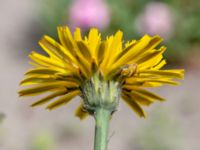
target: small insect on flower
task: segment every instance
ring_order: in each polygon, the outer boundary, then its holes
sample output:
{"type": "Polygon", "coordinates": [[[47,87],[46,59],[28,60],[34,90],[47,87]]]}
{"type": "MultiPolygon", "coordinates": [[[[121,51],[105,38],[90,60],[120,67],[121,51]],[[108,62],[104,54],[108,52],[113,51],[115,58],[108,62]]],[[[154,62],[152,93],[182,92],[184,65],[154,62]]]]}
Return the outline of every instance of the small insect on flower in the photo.
{"type": "Polygon", "coordinates": [[[146,90],[146,88],[157,87],[161,86],[165,84],[175,85],[179,84],[173,79],[183,79],[184,75],[184,70],[180,69],[166,70],[160,70],[166,63],[163,54],[167,47],[162,46],[156,50],[156,48],[162,40],[159,36],[153,36],[145,35],[139,40],[128,41],[123,45],[122,38],[123,34],[120,30],[114,35],[108,37],[104,40],[101,39],[101,36],[97,29],[93,28],[90,30],[88,36],[82,37],[81,32],[78,27],[72,35],[68,27],[58,27],[58,32],[59,42],[56,41],[48,36],[44,36],[38,43],[49,56],[42,55],[36,52],[32,52],[29,56],[33,61],[29,62],[35,67],[25,74],[26,78],[19,85],[29,86],[19,92],[19,96],[29,96],[42,94],[46,92],[50,94],[32,104],[32,107],[48,103],[47,108],[51,110],[68,103],[76,96],[80,96],[83,101],[77,109],[76,114],[81,120],[90,114],[94,114],[97,108],[103,108],[109,110],[113,113],[116,109],[118,105],[120,97],[141,117],[147,116],[141,106],[147,106],[156,101],[163,101],[163,98],[146,90]]]}

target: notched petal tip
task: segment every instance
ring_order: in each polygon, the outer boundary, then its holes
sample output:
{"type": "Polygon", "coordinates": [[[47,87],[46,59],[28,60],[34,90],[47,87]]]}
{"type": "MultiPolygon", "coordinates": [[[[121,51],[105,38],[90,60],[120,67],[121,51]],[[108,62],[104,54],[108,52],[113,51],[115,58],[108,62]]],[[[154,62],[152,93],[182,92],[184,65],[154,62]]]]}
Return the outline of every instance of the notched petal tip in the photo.
{"type": "Polygon", "coordinates": [[[59,30],[57,31],[65,29],[66,26],[57,26],[57,30],[59,30]]]}
{"type": "Polygon", "coordinates": [[[37,42],[39,42],[47,38],[49,38],[49,36],[47,35],[43,35],[39,41],[37,42]]]}
{"type": "Polygon", "coordinates": [[[145,114],[139,117],[146,119],[147,119],[148,116],[146,112],[143,113],[145,114]]]}
{"type": "Polygon", "coordinates": [[[51,111],[54,109],[56,108],[52,108],[48,106],[44,109],[51,111]]]}
{"type": "Polygon", "coordinates": [[[182,69],[177,70],[181,73],[180,74],[181,79],[184,79],[185,77],[185,71],[186,70],[182,69]]]}

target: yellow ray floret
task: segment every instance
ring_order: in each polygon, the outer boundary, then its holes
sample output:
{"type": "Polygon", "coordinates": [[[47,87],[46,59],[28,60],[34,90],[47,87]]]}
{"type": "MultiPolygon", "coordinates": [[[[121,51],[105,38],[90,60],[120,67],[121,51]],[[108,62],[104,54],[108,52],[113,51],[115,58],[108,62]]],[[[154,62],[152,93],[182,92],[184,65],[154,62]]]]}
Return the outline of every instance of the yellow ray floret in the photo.
{"type": "Polygon", "coordinates": [[[83,103],[76,109],[75,114],[78,118],[79,117],[82,121],[84,119],[89,115],[87,111],[85,110],[84,109],[84,104],[83,103]]]}
{"type": "MultiPolygon", "coordinates": [[[[83,101],[74,114],[82,120],[92,113],[94,107],[105,105],[109,105],[110,101],[106,98],[117,98],[117,94],[141,117],[145,117],[146,114],[142,107],[144,106],[148,106],[157,101],[163,101],[165,99],[147,90],[147,88],[159,87],[166,84],[171,85],[178,85],[179,83],[176,79],[184,79],[184,70],[180,69],[164,70],[160,70],[166,65],[166,61],[163,57],[163,53],[167,50],[165,46],[158,47],[162,40],[162,38],[157,35],[153,36],[145,35],[139,40],[134,39],[127,42],[123,42],[123,32],[119,31],[115,34],[107,37],[106,39],[102,39],[99,31],[95,28],[93,28],[89,31],[88,36],[83,37],[80,28],[75,29],[73,34],[68,27],[57,27],[59,42],[46,35],[39,41],[39,44],[43,50],[48,54],[46,56],[33,51],[29,56],[33,60],[29,63],[35,67],[25,73],[25,79],[20,82],[20,85],[25,86],[25,88],[18,92],[20,96],[30,96],[34,95],[45,94],[45,96],[32,104],[33,107],[49,103],[46,108],[51,110],[68,103],[76,96],[80,96],[83,100],[83,101]],[[97,100],[91,100],[91,96],[97,98],[97,100]],[[87,91],[94,92],[88,94],[87,91]],[[116,91],[121,92],[116,94],[116,91]],[[89,90],[87,86],[89,85],[89,90]],[[118,89],[113,89],[113,87],[118,89]]],[[[108,106],[103,106],[106,108],[111,108],[108,106]]]]}

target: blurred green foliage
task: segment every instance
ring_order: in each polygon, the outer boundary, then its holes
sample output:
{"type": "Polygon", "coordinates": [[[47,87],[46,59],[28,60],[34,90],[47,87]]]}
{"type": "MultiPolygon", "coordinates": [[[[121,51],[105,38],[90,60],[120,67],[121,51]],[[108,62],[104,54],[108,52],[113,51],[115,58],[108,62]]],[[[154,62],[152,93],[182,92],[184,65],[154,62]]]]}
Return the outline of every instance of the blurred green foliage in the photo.
{"type": "Polygon", "coordinates": [[[42,0],[44,1],[40,1],[40,9],[39,14],[41,26],[44,32],[50,34],[48,35],[55,36],[56,34],[56,27],[63,24],[66,24],[66,20],[68,19],[68,8],[70,5],[71,0],[42,0]]]}
{"type": "MultiPolygon", "coordinates": [[[[200,31],[199,27],[200,23],[200,0],[105,0],[108,4],[111,11],[111,21],[110,26],[103,31],[103,36],[109,34],[113,33],[120,29],[124,32],[124,39],[128,40],[141,37],[136,28],[134,22],[136,20],[137,16],[141,14],[144,10],[145,6],[151,2],[163,2],[169,5],[173,10],[173,16],[175,19],[174,32],[169,39],[165,40],[165,44],[168,48],[166,55],[169,61],[176,63],[179,62],[184,62],[188,53],[193,49],[193,46],[197,46],[200,47],[200,31]]],[[[73,1],[71,0],[44,0],[41,6],[41,10],[38,15],[41,16],[41,21],[43,32],[56,37],[56,26],[61,25],[68,25],[68,15],[70,6],[73,1]]]]}
{"type": "Polygon", "coordinates": [[[34,150],[54,150],[54,141],[53,136],[49,133],[51,132],[47,132],[41,131],[41,132],[34,135],[32,141],[31,148],[29,149],[34,150]]]}
{"type": "Polygon", "coordinates": [[[2,123],[5,118],[5,114],[0,112],[0,123],[2,123]]]}

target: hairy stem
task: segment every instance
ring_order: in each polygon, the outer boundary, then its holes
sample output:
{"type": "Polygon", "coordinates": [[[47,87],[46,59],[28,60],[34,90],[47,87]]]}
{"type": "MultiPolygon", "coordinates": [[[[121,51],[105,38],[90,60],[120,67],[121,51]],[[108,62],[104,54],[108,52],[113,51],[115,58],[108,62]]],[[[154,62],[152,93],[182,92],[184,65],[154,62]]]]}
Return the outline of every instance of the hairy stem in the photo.
{"type": "Polygon", "coordinates": [[[109,123],[111,115],[111,112],[110,111],[103,108],[98,108],[95,112],[95,117],[94,115],[96,123],[95,128],[95,135],[94,150],[107,150],[108,138],[109,123]]]}

